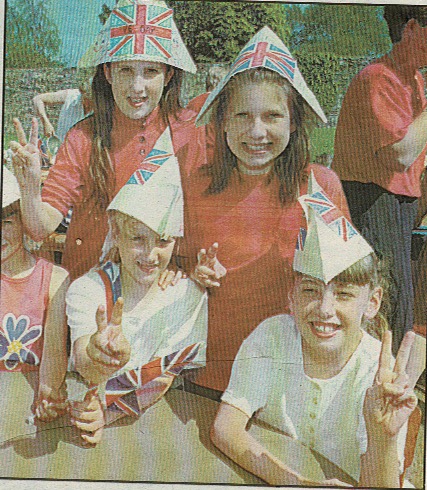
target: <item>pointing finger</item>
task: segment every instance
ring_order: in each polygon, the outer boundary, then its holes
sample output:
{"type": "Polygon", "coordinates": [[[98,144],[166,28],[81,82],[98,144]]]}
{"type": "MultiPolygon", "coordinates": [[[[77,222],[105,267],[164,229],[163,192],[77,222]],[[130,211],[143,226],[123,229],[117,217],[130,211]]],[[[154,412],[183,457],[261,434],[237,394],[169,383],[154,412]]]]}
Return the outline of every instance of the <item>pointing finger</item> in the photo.
{"type": "Polygon", "coordinates": [[[35,145],[33,146],[37,147],[38,139],[38,122],[36,118],[32,118],[31,126],[30,139],[30,144],[35,145]]]}
{"type": "Polygon", "coordinates": [[[103,332],[107,327],[107,320],[105,308],[103,305],[99,305],[99,306],[96,313],[96,321],[98,329],[98,332],[103,332]]]}
{"type": "Polygon", "coordinates": [[[392,340],[392,335],[390,331],[386,331],[383,335],[380,356],[379,361],[379,365],[377,375],[377,381],[381,383],[389,380],[387,378],[387,373],[389,372],[391,365],[392,354],[391,350],[392,340]]]}
{"type": "Polygon", "coordinates": [[[26,136],[23,128],[21,123],[18,118],[13,118],[13,124],[15,128],[17,135],[19,143],[24,147],[27,143],[26,136]]]}
{"type": "Polygon", "coordinates": [[[122,296],[118,298],[112,310],[111,323],[112,324],[117,327],[121,327],[123,311],[123,307],[124,303],[122,296]]]}
{"type": "Polygon", "coordinates": [[[406,366],[407,366],[411,350],[415,337],[415,332],[407,332],[402,341],[398,351],[394,368],[394,372],[399,375],[406,372],[406,366]]]}
{"type": "Polygon", "coordinates": [[[218,251],[218,243],[215,242],[215,243],[210,246],[208,250],[207,255],[209,259],[215,259],[218,251]]]}

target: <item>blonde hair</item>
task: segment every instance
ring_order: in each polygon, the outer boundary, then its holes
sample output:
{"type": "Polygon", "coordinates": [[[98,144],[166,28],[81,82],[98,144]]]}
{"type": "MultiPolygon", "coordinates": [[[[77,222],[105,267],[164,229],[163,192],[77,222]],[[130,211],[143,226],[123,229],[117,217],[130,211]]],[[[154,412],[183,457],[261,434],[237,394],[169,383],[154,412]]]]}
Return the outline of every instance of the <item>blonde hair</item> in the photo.
{"type": "Polygon", "coordinates": [[[379,287],[383,289],[383,295],[380,309],[376,316],[371,320],[365,318],[362,326],[368,333],[381,341],[383,333],[389,329],[387,318],[389,310],[388,287],[388,280],[385,278],[388,276],[386,264],[379,260],[375,253],[372,253],[356,262],[333,279],[333,281],[343,284],[352,284],[360,286],[369,285],[371,291],[379,287]]]}
{"type": "Polygon", "coordinates": [[[105,261],[110,261],[120,265],[121,261],[119,250],[116,241],[118,234],[125,232],[134,225],[141,223],[137,219],[116,210],[112,210],[108,212],[108,218],[111,236],[113,241],[113,245],[107,253],[105,257],[105,261]]]}

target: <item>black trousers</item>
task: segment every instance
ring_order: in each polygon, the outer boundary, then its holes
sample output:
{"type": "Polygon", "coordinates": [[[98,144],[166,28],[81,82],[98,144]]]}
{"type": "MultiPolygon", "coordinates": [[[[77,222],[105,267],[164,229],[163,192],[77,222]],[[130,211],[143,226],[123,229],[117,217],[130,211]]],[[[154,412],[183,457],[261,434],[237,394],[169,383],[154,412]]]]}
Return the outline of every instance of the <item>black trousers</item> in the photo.
{"type": "Polygon", "coordinates": [[[414,311],[414,295],[411,266],[411,254],[412,232],[416,218],[418,202],[416,198],[392,194],[376,184],[347,181],[342,181],[353,222],[360,232],[373,248],[380,259],[385,261],[389,271],[389,291],[390,313],[388,320],[393,334],[393,349],[395,353],[405,333],[413,328],[414,311]]]}

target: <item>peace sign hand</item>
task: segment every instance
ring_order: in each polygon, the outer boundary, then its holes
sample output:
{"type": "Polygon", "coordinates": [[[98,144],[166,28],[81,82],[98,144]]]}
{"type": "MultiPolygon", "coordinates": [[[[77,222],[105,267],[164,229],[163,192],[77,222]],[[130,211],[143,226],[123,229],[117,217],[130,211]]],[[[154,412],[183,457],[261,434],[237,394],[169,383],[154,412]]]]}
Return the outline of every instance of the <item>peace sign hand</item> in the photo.
{"type": "Polygon", "coordinates": [[[12,160],[15,175],[17,179],[22,193],[29,193],[32,195],[40,195],[41,171],[41,165],[40,154],[38,148],[38,123],[36,118],[32,119],[30,138],[28,142],[20,120],[14,117],[13,122],[18,138],[18,142],[14,141],[10,141],[10,147],[13,153],[12,160]]]}
{"type": "Polygon", "coordinates": [[[225,267],[221,264],[217,258],[218,247],[218,243],[214,243],[207,251],[202,248],[198,254],[198,262],[193,273],[192,272],[191,278],[205,288],[212,287],[219,287],[220,285],[219,279],[225,276],[227,271],[225,267]]]}
{"type": "Polygon", "coordinates": [[[96,314],[97,332],[92,335],[87,346],[86,351],[88,356],[95,365],[98,371],[106,375],[110,376],[122,367],[130,360],[131,348],[129,343],[122,331],[123,298],[119,298],[114,306],[110,322],[107,321],[105,309],[101,304],[98,308],[96,314]]]}
{"type": "Polygon", "coordinates": [[[376,439],[393,438],[397,437],[399,431],[406,422],[417,404],[417,397],[409,386],[406,369],[415,335],[412,331],[405,335],[398,352],[393,370],[391,369],[392,355],[391,350],[392,340],[391,331],[386,331],[383,337],[378,369],[373,386],[367,390],[365,398],[363,411],[368,434],[376,439]]]}

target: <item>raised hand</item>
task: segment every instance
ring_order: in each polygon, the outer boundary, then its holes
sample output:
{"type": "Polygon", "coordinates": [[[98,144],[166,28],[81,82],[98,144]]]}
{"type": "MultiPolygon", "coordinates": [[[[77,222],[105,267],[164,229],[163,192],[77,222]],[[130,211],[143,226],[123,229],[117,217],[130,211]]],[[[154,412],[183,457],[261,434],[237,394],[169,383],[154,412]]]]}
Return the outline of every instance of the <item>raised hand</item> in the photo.
{"type": "Polygon", "coordinates": [[[397,437],[399,431],[406,422],[417,404],[417,398],[409,384],[406,371],[415,334],[409,331],[403,339],[396,358],[394,369],[391,368],[392,358],[391,346],[392,342],[391,331],[386,331],[383,337],[378,369],[373,386],[367,390],[364,403],[364,416],[368,434],[372,437],[381,439],[385,437],[392,438],[397,437]]]}
{"type": "Polygon", "coordinates": [[[122,331],[123,298],[119,298],[114,306],[110,322],[107,321],[105,309],[101,304],[98,308],[96,314],[97,332],[92,335],[87,346],[86,351],[88,356],[95,365],[98,371],[109,376],[113,374],[130,360],[131,348],[129,343],[122,331]]]}
{"type": "Polygon", "coordinates": [[[207,288],[212,287],[219,287],[220,283],[219,280],[226,275],[227,270],[219,261],[217,258],[218,247],[218,243],[214,243],[207,251],[202,248],[198,254],[198,263],[196,266],[194,271],[191,276],[193,280],[194,280],[202,286],[207,288]]]}
{"type": "Polygon", "coordinates": [[[72,424],[80,430],[81,430],[81,437],[86,445],[90,446],[100,442],[105,424],[105,417],[103,408],[97,392],[93,390],[89,390],[86,394],[84,400],[81,402],[72,402],[70,412],[72,424]]]}
{"type": "Polygon", "coordinates": [[[18,142],[14,141],[10,141],[10,147],[13,153],[12,160],[15,175],[18,181],[21,191],[25,190],[37,196],[40,192],[41,172],[41,165],[40,154],[38,148],[38,123],[36,118],[32,119],[30,138],[28,142],[22,125],[18,119],[14,117],[13,122],[17,134],[18,142]]]}

